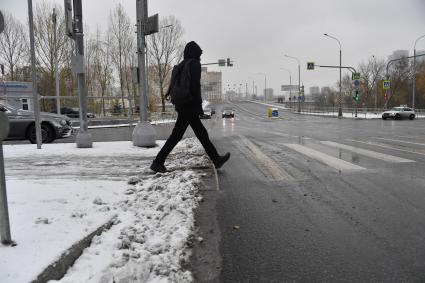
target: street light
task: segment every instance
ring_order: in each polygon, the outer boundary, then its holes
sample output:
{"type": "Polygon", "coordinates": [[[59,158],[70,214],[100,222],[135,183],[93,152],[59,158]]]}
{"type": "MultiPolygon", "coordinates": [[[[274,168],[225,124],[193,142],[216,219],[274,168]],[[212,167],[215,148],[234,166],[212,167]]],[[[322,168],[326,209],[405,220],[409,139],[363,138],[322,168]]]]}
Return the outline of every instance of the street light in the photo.
{"type": "Polygon", "coordinates": [[[290,70],[285,68],[280,68],[280,69],[288,72],[290,77],[290,87],[289,89],[290,93],[290,97],[292,97],[292,91],[291,93],[292,89],[292,74],[290,70]]]}
{"type": "Polygon", "coordinates": [[[300,76],[300,60],[296,57],[290,56],[286,54],[283,56],[296,60],[298,63],[298,103],[299,101],[298,106],[298,112],[301,112],[300,98],[301,94],[300,91],[301,93],[300,76]]]}
{"type": "Polygon", "coordinates": [[[335,40],[338,42],[340,48],[339,51],[340,66],[339,70],[340,75],[339,84],[339,102],[338,117],[342,117],[342,67],[341,69],[342,63],[342,49],[340,41],[337,38],[330,35],[326,33],[324,33],[324,36],[326,36],[335,40]]]}
{"type": "Polygon", "coordinates": [[[266,74],[264,73],[256,73],[259,75],[264,75],[264,101],[266,104],[266,74]]]}
{"type": "Polygon", "coordinates": [[[412,102],[412,107],[414,110],[415,106],[415,102],[416,86],[416,45],[419,40],[425,37],[425,35],[421,35],[423,36],[418,37],[415,42],[414,47],[413,67],[413,85],[412,102]]]}

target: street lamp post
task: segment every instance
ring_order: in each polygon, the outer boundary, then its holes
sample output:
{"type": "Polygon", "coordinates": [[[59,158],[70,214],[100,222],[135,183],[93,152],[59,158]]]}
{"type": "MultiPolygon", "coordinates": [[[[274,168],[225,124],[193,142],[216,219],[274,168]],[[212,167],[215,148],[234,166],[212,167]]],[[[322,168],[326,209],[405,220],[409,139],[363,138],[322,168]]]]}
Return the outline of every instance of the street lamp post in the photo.
{"type": "Polygon", "coordinates": [[[156,132],[155,130],[148,120],[147,78],[146,73],[146,45],[145,32],[146,22],[148,18],[148,6],[147,0],[136,0],[137,37],[137,50],[138,58],[139,80],[138,91],[139,89],[139,99],[140,119],[133,131],[132,137],[133,145],[141,147],[151,147],[156,145],[156,132]]]}
{"type": "Polygon", "coordinates": [[[425,37],[425,35],[423,35],[416,39],[414,46],[414,50],[413,65],[413,83],[412,100],[412,109],[415,109],[415,104],[416,86],[416,45],[419,40],[425,37]]]}
{"type": "Polygon", "coordinates": [[[324,35],[337,41],[339,45],[340,49],[339,50],[339,58],[340,64],[339,73],[340,77],[339,82],[339,101],[338,116],[339,118],[342,117],[342,67],[341,69],[342,63],[342,49],[340,41],[336,38],[326,33],[324,35]]]}
{"type": "Polygon", "coordinates": [[[57,41],[56,36],[57,38],[57,16],[55,8],[53,8],[52,19],[54,31],[54,61],[55,67],[54,65],[55,79],[55,88],[56,102],[57,114],[61,114],[60,111],[60,106],[59,89],[59,85],[58,66],[58,56],[57,41]]]}
{"type": "Polygon", "coordinates": [[[290,97],[292,97],[292,75],[291,71],[285,68],[281,68],[279,69],[284,70],[288,72],[289,73],[290,81],[290,86],[289,90],[290,94],[290,97]]]}
{"type": "Polygon", "coordinates": [[[291,56],[285,54],[284,56],[295,60],[298,62],[298,112],[301,112],[301,105],[300,100],[301,92],[300,75],[300,60],[298,58],[291,56]]]}
{"type": "Polygon", "coordinates": [[[264,73],[257,73],[260,75],[264,75],[264,101],[266,104],[266,85],[267,87],[266,82],[266,74],[264,73]]]}

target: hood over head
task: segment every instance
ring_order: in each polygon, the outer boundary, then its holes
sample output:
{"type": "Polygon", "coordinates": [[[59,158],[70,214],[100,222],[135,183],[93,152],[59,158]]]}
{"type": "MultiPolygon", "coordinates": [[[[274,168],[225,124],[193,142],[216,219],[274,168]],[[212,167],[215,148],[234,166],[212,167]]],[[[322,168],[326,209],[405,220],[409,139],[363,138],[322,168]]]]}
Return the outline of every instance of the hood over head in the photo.
{"type": "Polygon", "coordinates": [[[202,53],[202,50],[196,42],[192,41],[188,43],[187,43],[184,50],[184,59],[196,59],[200,60],[200,57],[202,53]]]}

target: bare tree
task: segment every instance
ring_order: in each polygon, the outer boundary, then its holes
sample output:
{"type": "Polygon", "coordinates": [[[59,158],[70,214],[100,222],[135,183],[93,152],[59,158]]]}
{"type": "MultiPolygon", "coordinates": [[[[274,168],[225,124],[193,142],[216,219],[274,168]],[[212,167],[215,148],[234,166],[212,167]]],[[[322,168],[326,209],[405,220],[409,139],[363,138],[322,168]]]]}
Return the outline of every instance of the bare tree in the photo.
{"type": "Polygon", "coordinates": [[[100,95],[102,97],[101,104],[102,115],[105,116],[106,112],[105,105],[105,101],[104,97],[108,96],[113,80],[113,71],[111,67],[111,46],[112,42],[111,35],[107,32],[102,41],[102,39],[99,29],[96,32],[96,41],[95,46],[96,46],[93,59],[94,70],[94,77],[96,84],[99,89],[100,95]]]}
{"type": "Polygon", "coordinates": [[[165,89],[168,83],[173,64],[178,62],[182,58],[183,44],[182,38],[183,34],[183,29],[179,20],[177,20],[174,16],[170,16],[162,19],[160,22],[161,29],[156,33],[148,37],[148,51],[150,60],[154,74],[154,81],[157,86],[158,87],[162,104],[162,111],[165,112],[165,89]]]}
{"type": "Polygon", "coordinates": [[[385,68],[386,66],[385,61],[381,59],[376,59],[373,55],[366,63],[362,63],[359,65],[359,69],[362,76],[362,81],[363,81],[361,89],[361,93],[365,96],[364,100],[370,107],[371,103],[370,99],[373,95],[374,98],[374,108],[376,108],[378,99],[377,98],[378,93],[379,83],[384,77],[385,68]]]}
{"type": "MultiPolygon", "coordinates": [[[[70,50],[67,48],[70,43],[68,38],[64,32],[65,24],[63,11],[61,6],[57,6],[51,2],[42,1],[36,5],[36,11],[34,19],[34,34],[36,54],[36,61],[39,72],[39,89],[41,94],[46,95],[54,95],[54,81],[55,83],[54,75],[56,61],[59,69],[64,65],[67,53],[70,50]],[[57,17],[56,20],[57,26],[55,31],[52,16],[53,8],[55,8],[57,17]],[[56,32],[56,43],[54,40],[56,32]]],[[[43,100],[43,106],[45,110],[53,106],[53,101],[46,102],[43,100]]]]}
{"type": "Polygon", "coordinates": [[[112,58],[118,70],[118,74],[120,86],[120,91],[123,109],[124,111],[125,109],[124,92],[125,88],[125,84],[126,78],[125,71],[129,66],[128,58],[126,56],[126,51],[129,47],[128,46],[134,42],[135,33],[130,23],[130,19],[124,10],[122,5],[118,4],[115,9],[111,13],[110,19],[110,24],[108,33],[110,33],[112,37],[113,47],[113,54],[112,58]]]}
{"type": "Polygon", "coordinates": [[[9,79],[13,81],[16,79],[16,69],[20,64],[25,63],[26,56],[28,48],[28,44],[26,41],[26,35],[23,24],[13,17],[13,15],[9,13],[5,13],[4,18],[5,16],[4,23],[5,21],[4,31],[0,35],[0,60],[5,63],[8,70],[9,75],[9,79]]]}

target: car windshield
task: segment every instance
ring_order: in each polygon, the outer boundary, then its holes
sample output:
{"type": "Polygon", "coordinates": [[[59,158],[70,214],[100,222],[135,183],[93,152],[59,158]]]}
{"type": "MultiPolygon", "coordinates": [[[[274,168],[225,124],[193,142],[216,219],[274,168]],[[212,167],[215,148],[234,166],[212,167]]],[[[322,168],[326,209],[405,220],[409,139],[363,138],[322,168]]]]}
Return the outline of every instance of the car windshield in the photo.
{"type": "Polygon", "coordinates": [[[404,109],[401,107],[394,107],[390,110],[393,111],[401,111],[404,109]]]}
{"type": "Polygon", "coordinates": [[[1,104],[0,105],[0,109],[3,111],[12,111],[10,112],[14,111],[16,111],[18,110],[12,107],[1,104]]]}

